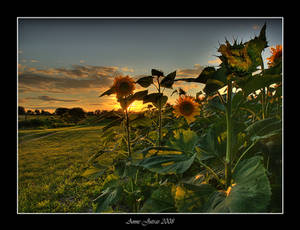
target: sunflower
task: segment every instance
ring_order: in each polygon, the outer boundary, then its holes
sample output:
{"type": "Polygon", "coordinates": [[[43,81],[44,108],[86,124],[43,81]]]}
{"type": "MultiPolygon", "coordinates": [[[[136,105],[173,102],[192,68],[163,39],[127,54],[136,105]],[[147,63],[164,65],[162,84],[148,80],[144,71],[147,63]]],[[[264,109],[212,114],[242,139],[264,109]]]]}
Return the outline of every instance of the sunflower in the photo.
{"type": "Polygon", "coordinates": [[[272,56],[270,56],[270,57],[266,59],[270,61],[267,63],[269,67],[275,66],[275,65],[281,61],[282,57],[282,45],[276,45],[276,47],[275,48],[271,47],[271,50],[272,56]]]}
{"type": "Polygon", "coordinates": [[[174,112],[177,117],[184,116],[188,123],[189,124],[194,121],[196,120],[195,116],[200,114],[200,110],[199,105],[192,96],[184,96],[182,97],[178,97],[180,98],[176,100],[176,104],[174,106],[174,112]]]}
{"type": "Polygon", "coordinates": [[[135,88],[134,80],[131,77],[127,76],[119,76],[114,79],[114,82],[112,87],[114,90],[118,98],[127,96],[133,93],[133,92],[135,88]]]}

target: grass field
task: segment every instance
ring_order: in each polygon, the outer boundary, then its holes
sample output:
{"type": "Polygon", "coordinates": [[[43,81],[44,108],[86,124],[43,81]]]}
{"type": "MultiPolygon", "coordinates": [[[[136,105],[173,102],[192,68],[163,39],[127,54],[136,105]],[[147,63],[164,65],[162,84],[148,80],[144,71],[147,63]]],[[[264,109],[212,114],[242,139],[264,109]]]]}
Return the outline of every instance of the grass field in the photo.
{"type": "MultiPolygon", "coordinates": [[[[101,134],[101,126],[82,127],[77,126],[73,127],[68,127],[51,129],[35,130],[19,130],[18,135],[18,212],[20,213],[69,212],[92,212],[93,208],[92,201],[99,193],[102,181],[101,177],[95,180],[90,180],[81,176],[87,166],[87,162],[90,156],[101,148],[100,136],[101,134]]],[[[112,155],[102,155],[103,163],[110,163],[113,157],[112,155]]]]}

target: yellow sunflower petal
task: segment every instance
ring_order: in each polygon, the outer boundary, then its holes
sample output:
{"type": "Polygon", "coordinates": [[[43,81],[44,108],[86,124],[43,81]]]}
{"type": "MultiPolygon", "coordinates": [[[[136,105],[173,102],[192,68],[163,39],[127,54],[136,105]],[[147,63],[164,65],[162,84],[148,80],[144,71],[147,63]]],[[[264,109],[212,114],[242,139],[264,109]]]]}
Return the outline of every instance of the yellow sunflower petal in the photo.
{"type": "Polygon", "coordinates": [[[194,117],[197,115],[199,115],[200,110],[199,105],[192,96],[184,96],[182,97],[178,97],[180,98],[176,100],[176,104],[173,106],[174,110],[175,111],[173,111],[176,117],[184,116],[188,123],[189,124],[197,119],[194,117]]]}

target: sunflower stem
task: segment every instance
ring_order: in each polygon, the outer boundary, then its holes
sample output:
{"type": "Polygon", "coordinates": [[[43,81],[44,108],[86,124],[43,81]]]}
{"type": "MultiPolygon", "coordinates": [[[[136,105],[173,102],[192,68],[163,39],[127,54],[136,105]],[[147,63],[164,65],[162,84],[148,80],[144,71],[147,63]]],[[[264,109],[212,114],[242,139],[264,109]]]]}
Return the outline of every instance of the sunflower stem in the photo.
{"type": "Polygon", "coordinates": [[[226,183],[225,185],[227,189],[230,186],[231,182],[231,168],[232,148],[232,128],[231,109],[231,105],[232,85],[232,81],[230,80],[229,79],[227,91],[227,97],[226,110],[226,114],[227,134],[227,142],[226,149],[225,168],[225,179],[226,183]]]}
{"type": "MultiPolygon", "coordinates": [[[[261,90],[262,96],[261,100],[262,108],[262,119],[265,119],[266,115],[266,107],[267,99],[268,95],[266,95],[266,91],[265,88],[262,88],[261,90]]],[[[262,57],[261,58],[261,62],[262,78],[264,75],[263,76],[264,71],[264,65],[262,57]]],[[[268,91],[267,92],[268,94],[268,91]]]]}
{"type": "Polygon", "coordinates": [[[129,120],[128,111],[126,107],[125,111],[126,121],[126,127],[127,137],[128,153],[129,158],[131,159],[131,154],[130,141],[130,137],[129,124],[129,120]]]}
{"type": "MultiPolygon", "coordinates": [[[[162,127],[161,111],[161,101],[162,97],[160,96],[159,96],[159,100],[158,107],[158,111],[159,115],[158,113],[159,118],[158,131],[158,145],[160,148],[161,144],[162,133],[162,129],[161,125],[162,127]]],[[[158,78],[157,77],[158,87],[158,91],[159,95],[160,95],[161,92],[160,83],[158,78]]]]}

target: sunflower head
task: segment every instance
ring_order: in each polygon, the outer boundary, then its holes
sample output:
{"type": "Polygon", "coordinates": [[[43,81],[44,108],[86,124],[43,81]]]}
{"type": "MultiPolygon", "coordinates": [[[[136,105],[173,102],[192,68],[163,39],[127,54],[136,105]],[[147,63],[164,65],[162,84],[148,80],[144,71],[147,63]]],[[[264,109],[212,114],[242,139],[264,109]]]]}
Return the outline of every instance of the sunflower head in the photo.
{"type": "Polygon", "coordinates": [[[127,96],[133,93],[133,92],[135,88],[134,80],[131,77],[127,76],[119,76],[114,79],[114,82],[112,88],[114,88],[116,94],[118,98],[127,96]]]}
{"type": "Polygon", "coordinates": [[[269,67],[273,67],[274,66],[280,62],[282,58],[282,45],[276,45],[276,47],[271,47],[271,51],[272,55],[268,58],[266,59],[269,60],[267,64],[268,64],[269,67]]]}
{"type": "Polygon", "coordinates": [[[193,97],[184,95],[183,97],[179,97],[179,99],[177,99],[176,103],[174,106],[174,112],[177,117],[184,116],[188,123],[189,124],[194,121],[195,121],[195,116],[200,114],[200,110],[199,105],[195,100],[193,97]]]}

